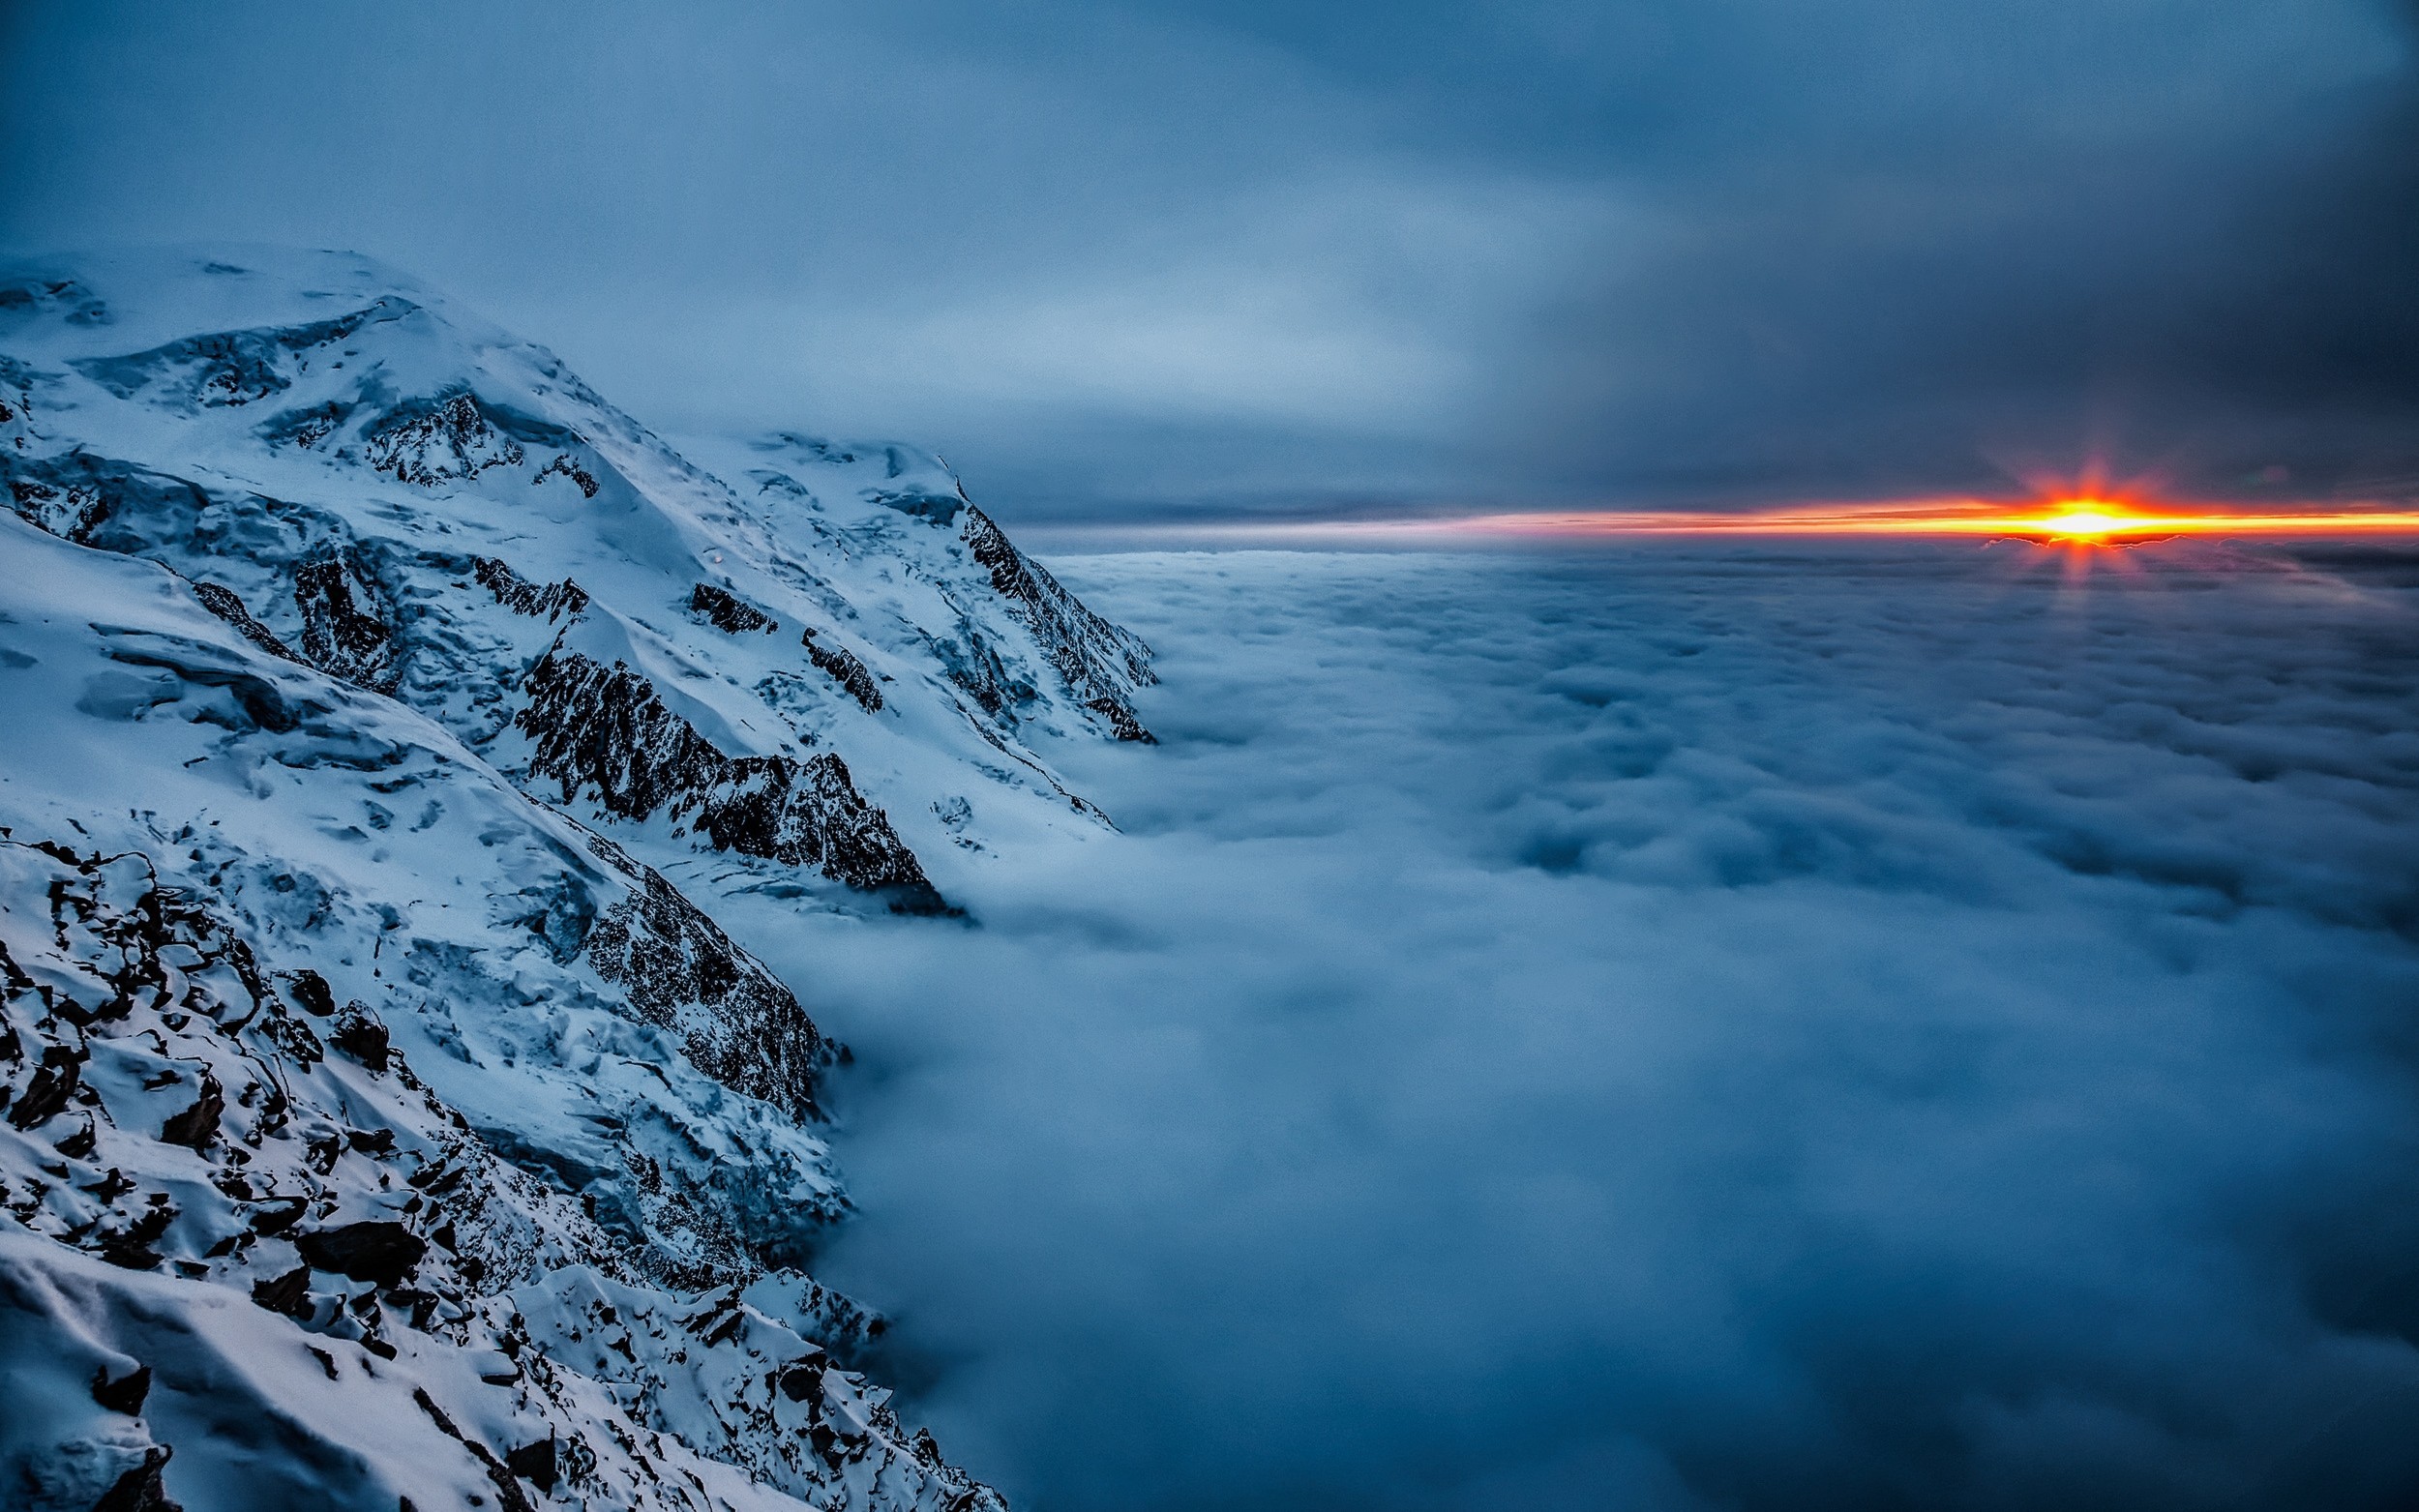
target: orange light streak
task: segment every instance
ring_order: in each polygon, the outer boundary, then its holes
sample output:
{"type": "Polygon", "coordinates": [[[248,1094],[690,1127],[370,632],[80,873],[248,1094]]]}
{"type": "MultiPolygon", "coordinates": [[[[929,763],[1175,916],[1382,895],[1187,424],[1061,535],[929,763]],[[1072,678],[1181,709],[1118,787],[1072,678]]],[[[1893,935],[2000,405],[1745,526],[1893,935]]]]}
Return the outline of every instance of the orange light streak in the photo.
{"type": "Polygon", "coordinates": [[[1967,499],[1805,506],[1732,513],[1596,510],[1492,514],[1444,518],[1175,527],[1181,534],[1340,539],[1577,538],[1627,536],[1919,536],[2019,538],[2082,547],[2127,545],[2183,536],[2419,536],[2419,510],[2368,507],[2234,513],[2218,506],[2145,508],[2107,499],[2069,498],[2015,511],[2003,503],[1967,499]]]}

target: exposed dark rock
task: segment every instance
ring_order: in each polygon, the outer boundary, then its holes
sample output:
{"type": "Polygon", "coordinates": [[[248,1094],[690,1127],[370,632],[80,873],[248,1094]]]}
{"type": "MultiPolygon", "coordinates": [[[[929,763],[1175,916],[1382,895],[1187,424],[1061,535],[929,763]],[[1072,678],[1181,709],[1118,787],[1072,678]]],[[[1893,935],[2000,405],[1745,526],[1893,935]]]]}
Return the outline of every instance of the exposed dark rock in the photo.
{"type": "Polygon", "coordinates": [[[700,614],[716,627],[730,634],[743,634],[777,629],[777,622],[770,615],[719,587],[701,582],[694,585],[689,607],[691,612],[700,614]]]}
{"type": "Polygon", "coordinates": [[[252,1282],[252,1299],[275,1314],[284,1314],[289,1319],[306,1319],[310,1314],[310,1265],[297,1265],[284,1275],[265,1282],[252,1282]]]}
{"type": "Polygon", "coordinates": [[[163,1259],[147,1241],[126,1234],[113,1234],[102,1237],[95,1253],[105,1262],[128,1270],[142,1271],[157,1269],[163,1259]]]}
{"type": "Polygon", "coordinates": [[[234,627],[258,648],[285,660],[301,664],[304,660],[251,614],[237,594],[221,584],[196,580],[192,585],[196,597],[213,614],[234,627]]]}
{"type": "Polygon", "coordinates": [[[528,1480],[543,1494],[551,1494],[558,1479],[557,1439],[550,1438],[509,1450],[503,1457],[504,1464],[515,1474],[528,1480]]]}
{"type": "Polygon", "coordinates": [[[167,1446],[160,1445],[147,1449],[140,1464],[126,1470],[94,1506],[93,1512],[183,1512],[181,1505],[167,1497],[162,1483],[162,1471],[174,1451],[167,1446]]]}
{"type": "Polygon", "coordinates": [[[522,1489],[510,1468],[481,1442],[466,1437],[428,1394],[425,1388],[414,1387],[413,1400],[442,1433],[463,1444],[482,1466],[495,1485],[505,1512],[537,1512],[522,1489]]]}
{"type": "Polygon", "coordinates": [[[299,1006],[314,1017],[327,1018],[335,1013],[335,1005],[332,991],[324,977],[314,970],[304,968],[295,973],[292,986],[292,995],[299,1006]]]}
{"type": "Polygon", "coordinates": [[[534,665],[523,684],[530,700],[515,721],[535,742],[531,774],[556,782],[566,804],[586,793],[615,816],[641,820],[666,809],[720,848],[820,869],[833,878],[861,889],[889,891],[903,911],[933,912],[946,907],[881,811],[865,802],[837,755],[728,756],[666,706],[649,682],[618,662],[610,667],[557,645],[534,665]]]}
{"type": "Polygon", "coordinates": [[[813,1091],[821,1050],[821,1033],[792,993],[760,964],[737,949],[718,926],[652,869],[637,867],[616,849],[598,844],[599,857],[640,876],[642,885],[598,923],[588,938],[589,962],[600,977],[622,987],[634,1009],[647,1022],[683,1031],[684,1050],[694,1065],[727,1086],[783,1107],[794,1117],[820,1117],[813,1091]]]}
{"type": "Polygon", "coordinates": [[[404,482],[431,489],[450,480],[470,479],[493,467],[520,465],[526,457],[521,445],[496,423],[489,408],[468,392],[458,392],[396,406],[366,437],[365,450],[372,467],[404,482]]]}
{"type": "Polygon", "coordinates": [[[273,1236],[284,1232],[299,1220],[307,1209],[308,1202],[303,1197],[266,1198],[251,1216],[250,1225],[253,1230],[265,1236],[273,1236]]]}
{"type": "Polygon", "coordinates": [[[329,1042],[374,1072],[385,1072],[389,1065],[390,1046],[388,1029],[363,1005],[354,1001],[337,1021],[329,1042]]]}
{"type": "Polygon", "coordinates": [[[372,1220],[301,1234],[293,1240],[299,1253],[312,1267],[388,1287],[398,1286],[418,1264],[428,1250],[427,1242],[398,1222],[372,1220]]]}
{"type": "Polygon", "coordinates": [[[80,1080],[82,1055],[65,1046],[54,1045],[45,1049],[43,1060],[23,1094],[10,1112],[10,1122],[18,1130],[30,1130],[63,1111],[80,1080]]]}
{"type": "Polygon", "coordinates": [[[818,641],[816,631],[810,628],[803,632],[802,641],[813,663],[841,685],[867,712],[879,712],[883,706],[883,701],[875,678],[859,658],[842,647],[824,646],[818,641]]]}
{"type": "Polygon", "coordinates": [[[1104,718],[1118,739],[1153,743],[1155,738],[1138,722],[1126,689],[1156,682],[1150,664],[1150,649],[1138,637],[1089,610],[1043,568],[1022,554],[979,509],[968,504],[963,513],[962,534],[973,557],[989,571],[994,588],[1011,611],[1032,633],[1046,657],[1082,705],[1104,718]]]}
{"type": "Polygon", "coordinates": [[[296,568],[294,597],[304,621],[300,649],[311,663],[326,672],[374,692],[392,693],[400,676],[395,664],[394,633],[384,610],[383,592],[353,550],[336,550],[317,557],[296,568]]]}
{"type": "Polygon", "coordinates": [[[594,498],[601,488],[595,477],[567,454],[558,454],[540,469],[532,478],[532,484],[542,484],[549,476],[563,476],[574,482],[585,497],[594,498]]]}
{"type": "Polygon", "coordinates": [[[153,1372],[149,1366],[138,1366],[126,1376],[114,1381],[109,1379],[106,1366],[97,1369],[91,1387],[92,1400],[106,1409],[132,1416],[139,1415],[152,1382],[153,1372]]]}
{"type": "Polygon", "coordinates": [[[777,1383],[784,1396],[793,1402],[803,1402],[821,1389],[821,1375],[824,1362],[821,1356],[811,1356],[784,1367],[777,1378],[777,1383]]]}
{"type": "Polygon", "coordinates": [[[163,1141],[201,1150],[216,1136],[225,1106],[223,1089],[215,1079],[205,1072],[202,1078],[202,1089],[198,1098],[190,1108],[166,1120],[160,1136],[163,1141]]]}
{"type": "Polygon", "coordinates": [[[543,615],[551,620],[559,613],[580,614],[589,603],[589,596],[573,580],[542,585],[529,582],[499,559],[482,557],[473,559],[473,572],[478,581],[489,589],[497,602],[519,613],[530,616],[543,615]]]}
{"type": "Polygon", "coordinates": [[[324,1060],[324,1046],[307,1023],[284,1012],[282,1008],[273,1004],[260,1018],[257,1024],[258,1032],[282,1052],[306,1069],[324,1060]]]}

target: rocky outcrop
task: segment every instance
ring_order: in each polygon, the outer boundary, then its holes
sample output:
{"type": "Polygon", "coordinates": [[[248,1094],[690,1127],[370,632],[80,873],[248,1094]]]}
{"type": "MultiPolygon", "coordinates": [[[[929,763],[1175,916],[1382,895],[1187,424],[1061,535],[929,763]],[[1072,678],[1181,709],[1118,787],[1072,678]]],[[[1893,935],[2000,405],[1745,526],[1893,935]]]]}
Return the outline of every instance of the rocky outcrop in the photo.
{"type": "Polygon", "coordinates": [[[701,582],[694,585],[688,607],[692,613],[699,615],[717,628],[733,635],[775,631],[778,627],[777,621],[770,615],[719,587],[701,582]]]}
{"type": "Polygon", "coordinates": [[[1137,637],[1091,612],[1040,566],[1022,554],[989,518],[970,503],[963,512],[961,531],[971,554],[990,573],[993,588],[1016,617],[1024,623],[1077,700],[1108,723],[1119,740],[1156,743],[1134,712],[1130,689],[1157,681],[1150,666],[1149,648],[1137,637]]]}
{"type": "Polygon", "coordinates": [[[214,614],[233,627],[259,649],[289,662],[302,663],[303,659],[251,614],[238,594],[223,585],[206,581],[194,581],[192,585],[196,598],[214,614]]]}
{"type": "Polygon", "coordinates": [[[158,880],[153,859],[0,840],[0,1094],[20,1133],[0,1150],[0,1342],[17,1396],[0,1424],[0,1478],[10,1505],[166,1509],[200,1486],[215,1510],[231,1485],[276,1504],[455,1505],[466,1477],[498,1505],[535,1507],[540,1497],[642,1512],[689,1508],[702,1474],[729,1470],[814,1505],[894,1512],[1005,1512],[999,1496],[941,1461],[928,1435],[904,1428],[886,1397],[830,1352],[880,1324],[798,1275],[778,1286],[835,1327],[821,1343],[749,1302],[738,1280],[667,1290],[582,1195],[500,1161],[402,1056],[367,1085],[289,1058],[267,1026],[285,1012],[236,921],[158,880]],[[185,1139],[151,1132],[196,1086],[225,1089],[224,1118],[185,1139]],[[63,1064],[87,1074],[52,1077],[60,1095],[29,1096],[42,1069],[63,1064]],[[310,1410],[330,1380],[346,1381],[343,1412],[310,1410]],[[153,1437],[158,1423],[184,1424],[173,1446],[153,1437]],[[381,1425],[373,1436],[347,1432],[366,1412],[381,1425]]]}
{"type": "Polygon", "coordinates": [[[523,578],[505,563],[493,557],[473,558],[473,572],[478,581],[491,592],[496,602],[520,614],[554,620],[560,615],[578,615],[590,603],[589,596],[574,581],[567,578],[557,583],[538,584],[523,578]]]}
{"type": "Polygon", "coordinates": [[[883,706],[883,700],[874,676],[859,659],[845,648],[821,644],[812,628],[803,632],[802,643],[814,665],[833,679],[867,712],[879,712],[883,706]]]}
{"type": "Polygon", "coordinates": [[[301,650],[308,661],[327,673],[374,692],[393,693],[399,679],[394,634],[383,591],[358,552],[335,548],[300,564],[295,571],[294,599],[302,619],[301,650]]]}
{"type": "Polygon", "coordinates": [[[640,1018],[678,1033],[689,1061],[727,1086],[772,1103],[798,1118],[821,1119],[813,1089],[828,1053],[817,1027],[789,990],[732,944],[724,932],[655,871],[639,866],[617,847],[598,837],[589,843],[598,858],[640,880],[638,889],[600,918],[583,941],[587,958],[600,977],[622,988],[640,1018]]]}
{"type": "Polygon", "coordinates": [[[530,773],[557,784],[565,804],[584,796],[617,817],[642,820],[663,810],[718,847],[811,868],[853,887],[886,892],[901,912],[941,912],[947,907],[882,812],[864,801],[839,756],[826,752],[802,759],[782,756],[728,756],[667,706],[648,680],[619,663],[607,667],[557,644],[532,667],[523,684],[527,701],[515,723],[534,743],[530,773]]]}
{"type": "Polygon", "coordinates": [[[364,440],[364,454],[373,469],[425,489],[471,479],[492,468],[521,465],[526,458],[522,445],[492,420],[488,407],[466,391],[460,391],[396,406],[371,429],[364,440]]]}

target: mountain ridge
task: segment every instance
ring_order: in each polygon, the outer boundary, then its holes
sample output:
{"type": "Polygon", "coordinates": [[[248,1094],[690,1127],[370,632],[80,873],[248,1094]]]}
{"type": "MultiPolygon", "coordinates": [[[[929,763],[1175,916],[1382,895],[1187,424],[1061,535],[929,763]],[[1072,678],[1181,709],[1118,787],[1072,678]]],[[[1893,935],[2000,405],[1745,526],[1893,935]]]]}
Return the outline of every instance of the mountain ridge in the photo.
{"type": "Polygon", "coordinates": [[[1131,700],[1151,678],[1148,646],[1090,611],[1011,545],[933,453],[774,436],[721,444],[702,466],[600,399],[555,359],[366,258],[252,249],[81,255],[0,270],[0,678],[18,716],[0,734],[0,919],[7,1037],[0,1042],[0,1367],[45,1407],[0,1435],[0,1477],[27,1506],[443,1505],[468,1497],[637,1507],[687,1505],[691,1488],[741,1507],[1003,1508],[849,1366],[882,1320],[803,1274],[816,1230],[848,1213],[816,1083],[847,1049],[662,869],[706,852],[800,907],[947,916],[950,869],[1004,864],[988,839],[1080,835],[1107,821],[1050,768],[1054,742],[1150,738],[1131,700]],[[308,1399],[325,1391],[358,1404],[341,1422],[308,1399]]]}

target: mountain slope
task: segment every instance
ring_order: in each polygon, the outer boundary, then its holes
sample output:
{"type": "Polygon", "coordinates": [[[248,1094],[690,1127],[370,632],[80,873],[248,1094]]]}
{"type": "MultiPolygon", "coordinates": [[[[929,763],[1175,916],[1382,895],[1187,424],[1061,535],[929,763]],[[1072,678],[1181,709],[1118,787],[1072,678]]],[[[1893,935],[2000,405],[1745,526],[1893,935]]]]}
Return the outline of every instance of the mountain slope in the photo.
{"type": "Polygon", "coordinates": [[[1130,693],[1150,677],[1147,647],[1083,609],[974,511],[927,455],[790,442],[732,486],[697,467],[588,390],[545,350],[517,341],[401,277],[359,258],[290,254],[235,262],[103,257],[16,277],[0,302],[0,475],[22,516],[78,544],[151,557],[224,591],[223,604],[316,667],[427,712],[527,790],[550,787],[589,816],[633,823],[632,845],[660,860],[689,850],[688,841],[821,874],[915,911],[943,907],[922,862],[942,838],[927,811],[971,770],[986,773],[985,812],[1010,828],[1048,828],[1088,812],[1057,780],[1037,744],[1085,726],[1144,740],[1130,693]]]}
{"type": "Polygon", "coordinates": [[[81,259],[0,277],[0,1373],[18,1410],[0,1431],[0,1486],[26,1507],[521,1505],[971,1508],[1000,1505],[845,1366],[881,1320],[797,1269],[849,1202],[818,1125],[817,1076],[838,1056],[801,1003],[659,870],[703,849],[730,857],[732,881],[819,907],[949,911],[927,862],[981,864],[979,834],[1086,831],[1104,821],[1049,769],[1052,740],[1148,737],[1130,704],[1149,653],[1022,558],[928,455],[775,439],[736,448],[755,466],[727,486],[613,410],[552,359],[362,258],[250,252],[81,259]]]}

